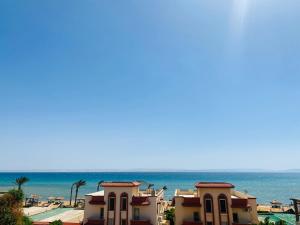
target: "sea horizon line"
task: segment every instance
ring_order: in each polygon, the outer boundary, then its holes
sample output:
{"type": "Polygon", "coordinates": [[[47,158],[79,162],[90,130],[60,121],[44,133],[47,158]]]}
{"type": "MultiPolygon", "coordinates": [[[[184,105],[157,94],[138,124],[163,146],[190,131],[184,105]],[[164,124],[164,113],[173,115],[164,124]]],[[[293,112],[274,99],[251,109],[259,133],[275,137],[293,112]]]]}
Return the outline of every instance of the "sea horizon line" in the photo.
{"type": "Polygon", "coordinates": [[[200,172],[223,173],[221,172],[228,173],[232,172],[237,173],[273,173],[300,173],[300,169],[283,169],[279,170],[271,169],[198,169],[200,170],[194,169],[148,169],[142,168],[144,169],[46,169],[18,170],[1,170],[0,168],[0,173],[140,173],[148,173],[146,172],[152,173],[150,172],[155,173],[155,172],[160,173],[181,173],[179,172],[185,173],[200,172]]]}

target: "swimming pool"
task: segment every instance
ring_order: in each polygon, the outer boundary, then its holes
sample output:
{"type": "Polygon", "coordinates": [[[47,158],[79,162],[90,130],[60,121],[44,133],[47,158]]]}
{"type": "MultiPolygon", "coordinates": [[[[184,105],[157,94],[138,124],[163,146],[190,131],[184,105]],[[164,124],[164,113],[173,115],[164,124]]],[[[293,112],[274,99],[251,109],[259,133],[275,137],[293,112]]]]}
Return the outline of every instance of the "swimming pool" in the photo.
{"type": "Polygon", "coordinates": [[[50,217],[55,216],[59,214],[63,213],[67,211],[74,210],[71,208],[55,208],[57,209],[53,209],[39,214],[37,214],[29,217],[34,221],[40,221],[46,219],[50,217]]]}
{"type": "Polygon", "coordinates": [[[280,220],[282,220],[286,221],[288,225],[295,225],[296,223],[295,215],[293,214],[278,213],[274,213],[272,214],[259,214],[258,217],[259,221],[264,221],[266,217],[269,217],[270,221],[275,223],[276,222],[280,220]]]}

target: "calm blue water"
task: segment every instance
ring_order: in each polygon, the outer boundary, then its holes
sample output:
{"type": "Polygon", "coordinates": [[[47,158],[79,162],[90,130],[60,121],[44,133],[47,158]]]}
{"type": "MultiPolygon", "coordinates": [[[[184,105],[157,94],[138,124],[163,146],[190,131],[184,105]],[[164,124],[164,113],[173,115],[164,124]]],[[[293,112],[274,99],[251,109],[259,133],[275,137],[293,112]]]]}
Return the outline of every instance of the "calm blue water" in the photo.
{"type": "Polygon", "coordinates": [[[133,180],[142,180],[150,183],[154,183],[156,188],[167,185],[168,189],[166,193],[166,198],[171,198],[176,188],[187,189],[193,188],[194,183],[198,181],[224,181],[234,183],[237,189],[242,191],[247,190],[249,194],[255,195],[258,199],[258,203],[269,203],[273,198],[288,204],[291,197],[300,197],[300,173],[262,173],[208,172],[96,172],[92,173],[88,172],[80,173],[0,173],[0,190],[6,190],[13,187],[15,178],[22,176],[30,177],[30,182],[24,186],[25,195],[35,194],[39,194],[45,199],[49,196],[63,196],[68,200],[70,187],[73,182],[82,179],[87,180],[87,185],[81,188],[79,195],[84,197],[84,194],[96,191],[97,182],[101,180],[112,181],[120,180],[124,181],[133,180]]]}

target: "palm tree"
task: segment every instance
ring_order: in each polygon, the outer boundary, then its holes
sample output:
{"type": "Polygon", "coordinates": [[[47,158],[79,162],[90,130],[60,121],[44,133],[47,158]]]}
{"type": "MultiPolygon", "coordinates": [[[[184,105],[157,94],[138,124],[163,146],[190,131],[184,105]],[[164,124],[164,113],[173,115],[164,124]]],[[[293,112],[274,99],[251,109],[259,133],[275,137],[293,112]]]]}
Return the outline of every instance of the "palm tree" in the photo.
{"type": "Polygon", "coordinates": [[[71,206],[72,198],[74,186],[76,185],[76,182],[72,184],[71,189],[70,197],[70,201],[69,205],[71,206]]]}
{"type": "Polygon", "coordinates": [[[100,189],[100,185],[104,182],[102,179],[100,182],[99,180],[97,187],[97,191],[101,190],[100,189]]]}
{"type": "Polygon", "coordinates": [[[150,183],[149,182],[147,190],[148,189],[150,189],[155,185],[150,183]]]}
{"type": "Polygon", "coordinates": [[[18,190],[20,191],[22,187],[23,184],[29,181],[29,178],[23,176],[18,178],[17,178],[15,182],[16,184],[17,186],[18,184],[18,190]]]}
{"type": "Polygon", "coordinates": [[[80,187],[86,185],[86,181],[82,180],[79,180],[79,181],[75,183],[76,187],[75,197],[75,201],[74,205],[76,208],[77,204],[77,201],[78,191],[80,187]]]}

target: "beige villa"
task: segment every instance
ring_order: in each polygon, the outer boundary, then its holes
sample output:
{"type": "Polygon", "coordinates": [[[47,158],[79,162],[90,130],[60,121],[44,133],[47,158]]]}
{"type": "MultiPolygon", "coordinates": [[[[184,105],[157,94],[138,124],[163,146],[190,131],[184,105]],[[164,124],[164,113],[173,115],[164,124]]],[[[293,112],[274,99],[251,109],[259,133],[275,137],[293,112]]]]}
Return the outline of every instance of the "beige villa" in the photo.
{"type": "Polygon", "coordinates": [[[175,208],[175,225],[243,225],[258,224],[257,207],[256,198],[247,194],[235,191],[233,185],[229,183],[211,182],[200,182],[195,184],[195,190],[176,190],[172,203],[175,208]]]}
{"type": "Polygon", "coordinates": [[[140,190],[140,182],[103,182],[100,186],[104,189],[95,193],[87,194],[85,197],[84,225],[161,225],[163,220],[164,206],[164,190],[155,190],[151,187],[144,191],[140,190]]]}

